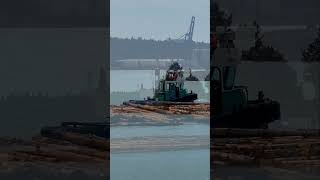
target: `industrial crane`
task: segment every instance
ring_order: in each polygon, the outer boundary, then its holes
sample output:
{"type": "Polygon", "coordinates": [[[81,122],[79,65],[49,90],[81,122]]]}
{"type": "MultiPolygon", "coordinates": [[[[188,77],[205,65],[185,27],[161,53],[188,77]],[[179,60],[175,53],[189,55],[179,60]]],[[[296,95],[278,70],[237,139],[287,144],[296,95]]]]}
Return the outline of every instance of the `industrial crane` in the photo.
{"type": "Polygon", "coordinates": [[[183,39],[186,41],[192,41],[193,37],[194,28],[195,24],[195,18],[196,17],[192,16],[190,25],[187,33],[186,33],[179,38],[180,40],[183,39]]]}

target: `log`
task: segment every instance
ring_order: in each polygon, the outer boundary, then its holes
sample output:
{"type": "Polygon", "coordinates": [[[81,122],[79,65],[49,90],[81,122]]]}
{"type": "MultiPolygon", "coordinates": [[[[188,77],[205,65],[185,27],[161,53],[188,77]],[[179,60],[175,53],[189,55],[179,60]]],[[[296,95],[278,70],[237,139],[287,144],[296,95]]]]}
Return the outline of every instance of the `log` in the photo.
{"type": "Polygon", "coordinates": [[[284,166],[296,166],[303,165],[301,166],[316,165],[320,165],[320,160],[318,159],[316,160],[288,160],[280,161],[280,163],[284,166]]]}
{"type": "Polygon", "coordinates": [[[169,111],[164,110],[157,108],[145,105],[136,104],[128,102],[126,102],[123,104],[137,108],[139,108],[150,111],[159,113],[164,114],[172,115],[175,114],[169,111]]]}
{"type": "Polygon", "coordinates": [[[233,164],[242,164],[255,165],[256,163],[254,158],[249,156],[241,155],[233,153],[216,152],[212,152],[211,155],[213,156],[214,162],[216,158],[219,161],[227,162],[233,164]]]}
{"type": "Polygon", "coordinates": [[[62,137],[62,139],[73,143],[74,144],[75,144],[92,148],[97,149],[104,151],[109,151],[110,147],[109,143],[106,139],[95,136],[83,135],[72,133],[64,133],[62,137]]]}
{"type": "Polygon", "coordinates": [[[96,151],[87,149],[87,150],[78,149],[76,150],[62,150],[64,151],[73,153],[78,154],[85,155],[91,157],[97,158],[102,160],[106,160],[108,158],[109,154],[109,152],[105,151],[106,152],[96,151]]]}
{"type": "Polygon", "coordinates": [[[136,102],[136,104],[147,105],[161,106],[166,105],[164,106],[171,105],[210,105],[210,103],[203,103],[187,102],[178,102],[162,101],[142,101],[144,102],[140,101],[129,101],[127,102],[123,102],[126,103],[134,103],[136,102]]]}
{"type": "Polygon", "coordinates": [[[320,156],[310,156],[309,159],[305,159],[307,158],[303,156],[299,156],[295,157],[285,157],[275,158],[272,160],[280,162],[287,161],[302,160],[319,160],[320,158],[320,156]]]}
{"type": "Polygon", "coordinates": [[[132,117],[134,113],[134,116],[138,116],[141,118],[148,119],[148,117],[153,116],[159,117],[155,119],[165,119],[170,120],[170,115],[200,115],[204,118],[208,120],[209,120],[209,106],[207,105],[165,105],[167,106],[159,105],[155,106],[153,105],[141,104],[137,103],[133,103],[129,102],[125,102],[123,106],[115,107],[114,106],[111,110],[111,115],[113,116],[113,120],[116,116],[122,115],[120,116],[128,116],[128,118],[132,117]]]}
{"type": "Polygon", "coordinates": [[[103,162],[107,160],[107,158],[104,159],[104,160],[90,156],[75,153],[71,152],[60,151],[56,150],[58,151],[17,151],[17,153],[29,155],[29,157],[33,157],[33,160],[44,161],[50,159],[54,160],[55,161],[66,162],[64,161],[77,162],[103,162]],[[37,157],[39,158],[34,158],[37,157]]]}
{"type": "Polygon", "coordinates": [[[91,135],[87,135],[72,133],[68,132],[52,131],[52,132],[45,134],[48,138],[58,139],[70,142],[74,144],[91,148],[103,151],[109,151],[110,147],[109,143],[106,139],[99,137],[91,135]]]}
{"type": "Polygon", "coordinates": [[[227,138],[231,138],[250,137],[273,137],[292,136],[298,136],[309,137],[313,136],[317,137],[320,136],[320,130],[282,130],[262,129],[238,129],[218,128],[212,128],[210,134],[211,132],[211,137],[215,137],[216,138],[220,137],[227,138]]]}
{"type": "Polygon", "coordinates": [[[271,177],[269,178],[273,179],[277,179],[281,180],[286,179],[298,179],[311,180],[315,180],[319,179],[319,176],[316,175],[306,174],[300,172],[289,170],[277,168],[267,167],[262,167],[262,169],[270,174],[271,177]]]}
{"type": "Polygon", "coordinates": [[[29,153],[23,152],[13,152],[15,153],[10,153],[9,156],[8,160],[11,161],[24,161],[22,162],[28,161],[33,162],[38,161],[55,162],[57,161],[57,159],[53,157],[46,157],[35,155],[29,153]]]}

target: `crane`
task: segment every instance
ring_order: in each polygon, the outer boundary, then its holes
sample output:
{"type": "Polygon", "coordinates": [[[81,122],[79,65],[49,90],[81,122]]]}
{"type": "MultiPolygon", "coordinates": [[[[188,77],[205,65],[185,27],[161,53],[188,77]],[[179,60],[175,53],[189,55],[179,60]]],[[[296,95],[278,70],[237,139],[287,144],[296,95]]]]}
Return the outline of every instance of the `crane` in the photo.
{"type": "Polygon", "coordinates": [[[189,28],[187,33],[186,33],[179,38],[179,39],[183,39],[187,41],[192,41],[193,37],[194,28],[195,24],[195,18],[196,17],[192,16],[189,28]]]}

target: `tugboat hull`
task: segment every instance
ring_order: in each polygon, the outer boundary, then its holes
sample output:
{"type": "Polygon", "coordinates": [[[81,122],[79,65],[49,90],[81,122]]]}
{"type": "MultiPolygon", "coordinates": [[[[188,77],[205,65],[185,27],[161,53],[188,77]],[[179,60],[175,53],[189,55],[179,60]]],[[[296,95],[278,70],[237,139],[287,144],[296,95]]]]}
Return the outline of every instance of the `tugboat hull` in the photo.
{"type": "Polygon", "coordinates": [[[275,101],[265,102],[258,102],[252,101],[247,108],[239,112],[233,113],[229,115],[224,115],[216,116],[211,118],[211,128],[234,128],[257,129],[266,129],[268,128],[268,124],[275,121],[276,120],[280,119],[280,105],[279,103],[275,101]]]}
{"type": "Polygon", "coordinates": [[[193,102],[198,99],[197,94],[190,94],[192,93],[188,94],[180,98],[178,98],[172,101],[175,102],[193,102]]]}

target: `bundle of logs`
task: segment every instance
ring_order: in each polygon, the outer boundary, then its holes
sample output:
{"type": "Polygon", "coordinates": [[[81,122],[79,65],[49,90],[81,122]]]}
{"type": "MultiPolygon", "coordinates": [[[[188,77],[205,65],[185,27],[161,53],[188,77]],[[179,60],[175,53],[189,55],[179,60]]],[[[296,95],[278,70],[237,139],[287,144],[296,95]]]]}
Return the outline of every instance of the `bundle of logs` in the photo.
{"type": "Polygon", "coordinates": [[[145,104],[147,105],[137,104],[128,102],[123,105],[119,106],[111,106],[111,125],[172,125],[177,125],[181,124],[185,121],[189,121],[204,122],[208,123],[210,107],[209,104],[174,104],[162,105],[164,104],[151,105],[145,104]]]}
{"type": "Polygon", "coordinates": [[[195,104],[197,103],[189,104],[185,103],[183,104],[175,103],[163,105],[164,104],[144,104],[146,105],[132,103],[128,102],[123,105],[119,106],[111,106],[111,119],[111,125],[152,125],[178,125],[182,124],[187,121],[200,122],[209,123],[210,112],[210,108],[209,104],[195,104]]]}
{"type": "Polygon", "coordinates": [[[0,145],[1,147],[5,146],[8,150],[4,151],[0,151],[1,157],[5,157],[2,161],[13,162],[39,162],[60,163],[71,162],[76,163],[95,164],[99,164],[104,168],[108,165],[109,155],[109,143],[106,139],[94,136],[64,132],[58,135],[53,135],[49,137],[40,136],[34,137],[31,141],[27,141],[11,139],[6,139],[6,144],[2,143],[0,145]]]}
{"type": "Polygon", "coordinates": [[[124,102],[124,105],[128,106],[142,109],[159,113],[164,114],[190,114],[194,114],[209,115],[210,109],[210,104],[206,103],[202,103],[182,102],[166,102],[160,103],[162,102],[155,103],[151,103],[139,104],[131,102],[124,102]]]}
{"type": "Polygon", "coordinates": [[[257,166],[268,166],[286,168],[298,167],[312,165],[320,165],[320,130],[292,130],[288,131],[276,130],[263,130],[229,129],[211,129],[211,154],[213,159],[212,163],[215,164],[257,166]]]}
{"type": "MultiPolygon", "coordinates": [[[[58,163],[73,162],[77,164],[81,163],[99,165],[104,168],[108,166],[110,147],[113,151],[124,152],[135,150],[141,151],[146,150],[157,151],[157,150],[180,149],[209,148],[209,137],[202,136],[200,137],[185,136],[173,137],[158,137],[154,138],[148,137],[137,139],[113,139],[110,141],[106,139],[91,135],[57,131],[46,136],[38,136],[28,142],[23,140],[4,138],[0,139],[0,158],[2,162],[8,161],[21,162],[45,162],[58,163]]],[[[212,168],[216,165],[243,165],[247,166],[288,168],[308,166],[316,166],[320,165],[320,130],[298,130],[282,131],[278,130],[230,129],[211,129],[211,146],[212,168]]]]}

